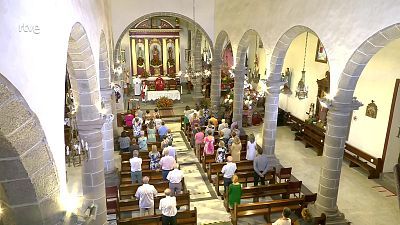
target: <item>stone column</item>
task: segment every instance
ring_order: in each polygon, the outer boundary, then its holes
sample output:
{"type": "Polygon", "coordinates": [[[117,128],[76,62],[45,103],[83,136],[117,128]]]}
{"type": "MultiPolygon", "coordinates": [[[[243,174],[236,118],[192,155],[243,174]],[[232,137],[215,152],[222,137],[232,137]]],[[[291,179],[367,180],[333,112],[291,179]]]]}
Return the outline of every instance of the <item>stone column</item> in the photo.
{"type": "Polygon", "coordinates": [[[205,96],[202,95],[202,80],[201,76],[197,76],[194,78],[192,78],[193,86],[193,99],[195,100],[196,104],[199,104],[201,99],[205,96]]]}
{"type": "Polygon", "coordinates": [[[221,98],[221,67],[222,61],[220,58],[216,57],[215,57],[212,62],[212,66],[211,83],[211,91],[210,95],[211,99],[211,107],[212,107],[216,106],[219,110],[221,98]]]}
{"type": "Polygon", "coordinates": [[[105,174],[109,174],[114,172],[115,170],[114,153],[114,148],[113,125],[113,119],[112,104],[112,98],[113,90],[110,88],[106,89],[101,89],[101,94],[103,103],[104,111],[104,112],[107,117],[107,119],[103,126],[101,130],[102,131],[103,143],[104,163],[104,170],[105,174]]]}
{"type": "Polygon", "coordinates": [[[233,116],[233,120],[231,121],[235,122],[235,120],[238,124],[239,128],[242,128],[242,122],[243,106],[244,86],[245,72],[245,68],[243,67],[238,67],[240,68],[236,68],[234,72],[235,76],[234,81],[234,89],[233,116]]]}
{"type": "Polygon", "coordinates": [[[84,199],[83,201],[82,210],[84,211],[93,204],[97,205],[97,212],[96,219],[89,224],[94,225],[103,225],[107,223],[106,214],[107,216],[105,193],[105,178],[104,171],[103,148],[102,138],[103,138],[101,127],[102,129],[104,122],[99,116],[99,119],[92,121],[78,121],[78,128],[80,137],[87,143],[89,148],[88,153],[88,161],[83,161],[82,172],[82,187],[84,199]]]}
{"type": "Polygon", "coordinates": [[[322,159],[323,161],[320,176],[317,200],[314,205],[309,206],[314,216],[320,215],[322,212],[326,214],[327,218],[327,224],[348,224],[343,215],[338,209],[337,205],[337,201],[340,178],[345,144],[347,137],[350,124],[350,119],[352,111],[358,109],[362,104],[354,98],[351,103],[340,103],[334,100],[331,102],[325,102],[329,107],[327,118],[327,128],[325,136],[324,149],[322,159]]]}
{"type": "Polygon", "coordinates": [[[262,141],[263,154],[266,154],[268,157],[268,166],[271,168],[279,164],[279,162],[275,154],[275,146],[277,123],[278,110],[279,104],[279,100],[280,86],[285,83],[280,80],[272,80],[273,78],[279,78],[281,77],[274,76],[270,76],[267,81],[267,91],[265,99],[265,112],[263,130],[263,143],[262,141]]]}

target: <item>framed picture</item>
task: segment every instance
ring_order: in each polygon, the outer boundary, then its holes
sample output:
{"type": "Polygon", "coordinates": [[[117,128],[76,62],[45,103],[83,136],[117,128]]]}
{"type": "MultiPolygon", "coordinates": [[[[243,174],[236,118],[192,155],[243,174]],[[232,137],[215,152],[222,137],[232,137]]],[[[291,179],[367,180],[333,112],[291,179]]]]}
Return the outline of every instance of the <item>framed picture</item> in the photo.
{"type": "Polygon", "coordinates": [[[327,57],[324,47],[319,39],[318,40],[316,52],[315,61],[323,63],[327,63],[327,57]]]}

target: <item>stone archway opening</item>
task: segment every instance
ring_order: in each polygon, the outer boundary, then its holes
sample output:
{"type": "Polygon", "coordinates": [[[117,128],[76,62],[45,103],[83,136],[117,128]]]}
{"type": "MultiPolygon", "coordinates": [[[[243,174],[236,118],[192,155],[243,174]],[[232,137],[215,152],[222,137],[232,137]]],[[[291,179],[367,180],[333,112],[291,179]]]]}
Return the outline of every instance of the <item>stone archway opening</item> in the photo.
{"type": "Polygon", "coordinates": [[[60,201],[60,185],[56,166],[39,121],[17,89],[4,77],[0,73],[0,143],[1,147],[0,152],[0,205],[2,212],[0,220],[5,224],[56,224],[60,222],[63,216],[60,201]]]}
{"type": "MultiPolygon", "coordinates": [[[[197,103],[203,102],[204,97],[209,99],[211,95],[211,79],[208,72],[204,73],[209,76],[198,79],[194,72],[203,72],[212,68],[211,64],[213,57],[213,44],[211,39],[202,27],[193,20],[187,17],[176,13],[166,12],[155,12],[141,17],[129,24],[119,37],[115,45],[114,64],[121,68],[123,76],[112,76],[117,81],[127,84],[122,96],[126,101],[126,97],[130,99],[133,95],[132,84],[138,76],[143,80],[148,76],[153,77],[160,75],[166,80],[170,80],[171,77],[176,80],[178,89],[182,95],[183,103],[193,106],[197,103]],[[153,61],[153,57],[161,59],[153,61]],[[154,48],[158,49],[155,54],[154,48]]],[[[172,80],[172,86],[175,86],[172,80]]],[[[152,86],[148,87],[153,90],[152,86]]]]}
{"type": "MultiPolygon", "coordinates": [[[[103,224],[107,222],[106,215],[105,188],[103,150],[103,141],[102,128],[104,124],[105,117],[102,113],[100,86],[96,70],[94,58],[90,44],[85,29],[80,23],[75,23],[70,34],[67,55],[67,71],[69,75],[70,90],[74,98],[74,103],[76,107],[75,115],[77,132],[80,139],[87,143],[87,147],[81,149],[85,150],[86,157],[82,161],[81,178],[83,200],[81,212],[94,205],[97,209],[96,219],[94,224],[103,224]]],[[[107,67],[104,62],[105,58],[99,65],[102,69],[107,67]]],[[[107,75],[105,75],[103,69],[102,74],[102,81],[107,79],[107,75]]],[[[79,195],[80,190],[74,190],[78,193],[70,193],[73,195],[79,195]]],[[[104,52],[104,48],[100,47],[100,54],[104,52]]]]}

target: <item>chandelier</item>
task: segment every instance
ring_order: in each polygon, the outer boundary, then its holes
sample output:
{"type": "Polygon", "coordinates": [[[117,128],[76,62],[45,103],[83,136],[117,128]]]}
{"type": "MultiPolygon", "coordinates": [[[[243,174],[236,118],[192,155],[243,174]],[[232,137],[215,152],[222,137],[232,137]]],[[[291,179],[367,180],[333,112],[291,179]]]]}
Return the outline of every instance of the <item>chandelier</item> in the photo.
{"type": "Polygon", "coordinates": [[[308,37],[308,33],[307,31],[306,35],[304,55],[303,62],[303,70],[301,71],[302,75],[302,77],[300,81],[298,83],[297,90],[296,88],[296,93],[295,97],[297,97],[301,100],[302,99],[304,99],[308,97],[308,87],[306,87],[305,82],[305,72],[306,74],[305,67],[306,55],[307,51],[308,37]]]}

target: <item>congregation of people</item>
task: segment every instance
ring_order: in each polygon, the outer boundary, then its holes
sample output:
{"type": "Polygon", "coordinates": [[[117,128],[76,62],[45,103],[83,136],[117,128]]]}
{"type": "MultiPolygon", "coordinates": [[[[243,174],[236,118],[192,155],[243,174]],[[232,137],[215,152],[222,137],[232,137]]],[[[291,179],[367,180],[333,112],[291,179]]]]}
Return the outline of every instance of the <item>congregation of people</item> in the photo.
{"type": "MultiPolygon", "coordinates": [[[[118,140],[121,153],[131,153],[132,157],[129,159],[132,184],[138,183],[140,185],[134,196],[139,200],[140,216],[150,215],[154,214],[155,197],[159,194],[147,175],[142,178],[143,160],[150,160],[149,167],[144,169],[150,170],[161,171],[163,181],[168,182],[168,187],[164,192],[165,198],[160,200],[159,209],[162,214],[162,224],[177,224],[177,205],[175,197],[183,192],[183,182],[184,175],[177,163],[177,153],[173,143],[173,137],[172,132],[161,118],[157,108],[151,113],[149,109],[144,112],[138,106],[135,111],[125,116],[125,129],[118,140]],[[156,147],[158,141],[161,148],[156,147]]],[[[187,106],[184,112],[183,121],[183,128],[188,137],[188,141],[194,148],[197,157],[204,160],[207,155],[213,157],[215,163],[225,163],[220,171],[223,177],[224,194],[222,198],[228,197],[228,210],[233,210],[234,206],[241,204],[243,183],[239,182],[238,168],[237,164],[244,160],[252,162],[254,186],[263,185],[269,185],[265,178],[267,173],[271,170],[268,164],[267,156],[257,145],[254,134],[245,135],[245,145],[242,141],[244,135],[240,136],[241,132],[236,122],[228,124],[225,119],[218,120],[208,109],[191,109],[187,106]]],[[[282,216],[273,225],[280,225],[291,224],[290,216],[292,212],[286,207],[282,212],[282,216]]],[[[296,224],[313,224],[307,222],[310,217],[309,211],[302,211],[303,218],[296,220],[296,224]]]]}

